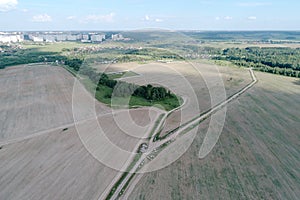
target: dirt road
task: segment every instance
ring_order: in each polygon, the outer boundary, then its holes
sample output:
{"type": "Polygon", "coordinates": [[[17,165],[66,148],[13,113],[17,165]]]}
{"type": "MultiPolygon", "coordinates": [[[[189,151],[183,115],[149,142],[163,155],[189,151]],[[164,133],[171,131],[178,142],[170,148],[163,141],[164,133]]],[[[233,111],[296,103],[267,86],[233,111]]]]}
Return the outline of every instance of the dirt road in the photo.
{"type": "MultiPolygon", "coordinates": [[[[185,131],[189,129],[194,127],[202,121],[206,119],[213,114],[224,107],[229,103],[244,93],[252,87],[257,83],[257,79],[252,69],[250,67],[249,71],[252,79],[252,82],[242,89],[236,93],[229,97],[224,101],[212,108],[208,111],[191,121],[182,126],[176,131],[168,135],[165,139],[154,141],[154,133],[149,143],[149,147],[147,152],[142,155],[138,162],[134,166],[130,172],[123,180],[115,191],[113,195],[110,199],[118,199],[122,195],[121,199],[127,199],[130,194],[133,190],[138,181],[142,176],[142,174],[140,174],[134,179],[132,183],[124,193],[123,189],[130,180],[131,174],[136,172],[142,167],[144,162],[147,157],[155,151],[162,147],[162,145],[176,140],[176,139],[180,139],[180,134],[185,131]]],[[[212,147],[210,148],[200,149],[199,158],[204,158],[210,151],[212,147]]],[[[210,137],[207,135],[204,140],[204,142],[210,137]]],[[[163,123],[164,117],[160,124],[163,123]]],[[[159,128],[161,126],[158,126],[158,130],[159,128]]]]}

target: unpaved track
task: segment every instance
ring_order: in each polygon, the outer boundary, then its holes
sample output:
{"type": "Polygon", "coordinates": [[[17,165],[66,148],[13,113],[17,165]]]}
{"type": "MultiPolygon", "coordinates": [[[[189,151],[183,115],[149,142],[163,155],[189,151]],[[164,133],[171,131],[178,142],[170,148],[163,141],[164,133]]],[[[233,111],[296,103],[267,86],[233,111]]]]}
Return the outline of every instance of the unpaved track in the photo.
{"type": "MultiPolygon", "coordinates": [[[[74,126],[74,122],[72,114],[72,89],[75,78],[62,68],[53,66],[44,65],[42,66],[23,66],[11,67],[1,70],[0,75],[0,81],[3,87],[1,91],[0,119],[1,123],[0,138],[1,143],[0,160],[0,199],[75,199],[96,199],[117,172],[105,166],[94,159],[84,147],[79,139],[77,132],[74,126]],[[66,128],[69,130],[61,131],[66,128]]],[[[104,107],[96,113],[109,113],[109,108],[104,105],[98,105],[104,107]]],[[[90,98],[85,91],[82,90],[77,96],[82,97],[90,98]]],[[[86,115],[87,117],[81,120],[88,120],[94,115],[86,115]]]]}
{"type": "Polygon", "coordinates": [[[252,69],[249,69],[251,76],[253,80],[252,82],[240,91],[235,94],[227,99],[227,100],[214,107],[208,112],[185,125],[181,127],[174,133],[168,136],[168,137],[157,142],[151,142],[151,144],[155,144],[150,149],[149,147],[149,151],[152,151],[168,141],[175,140],[181,132],[198,123],[207,118],[212,114],[216,112],[238,97],[244,93],[254,85],[257,83],[257,80],[252,69]]]}
{"type": "MultiPolygon", "coordinates": [[[[109,114],[101,114],[95,117],[89,118],[90,119],[81,120],[76,122],[70,123],[64,125],[49,129],[41,131],[36,132],[31,134],[27,136],[17,138],[9,140],[4,141],[0,141],[0,146],[9,145],[14,143],[18,143],[27,140],[37,137],[54,132],[55,131],[62,130],[63,132],[63,129],[68,128],[75,125],[75,124],[78,125],[88,122],[88,121],[97,120],[101,117],[103,117],[107,115],[111,115],[111,113],[107,113],[109,114]]],[[[120,113],[124,111],[121,110],[119,111],[114,111],[114,114],[120,113]]]]}
{"type": "MultiPolygon", "coordinates": [[[[295,107],[300,101],[300,88],[298,79],[254,71],[259,82],[244,94],[227,105],[226,120],[222,133],[215,147],[205,159],[198,159],[198,154],[210,124],[210,119],[203,121],[197,129],[195,138],[192,144],[180,158],[165,168],[149,173],[144,174],[129,197],[130,200],[149,199],[221,199],[295,199],[300,195],[299,180],[299,159],[300,154],[299,145],[300,113],[295,107]]],[[[164,152],[168,151],[183,139],[180,139],[170,145],[164,152]]],[[[189,133],[185,136],[193,136],[193,133],[189,133]]],[[[167,158],[167,154],[161,156],[167,158]]]]}
{"type": "MultiPolygon", "coordinates": [[[[123,171],[125,171],[127,167],[128,166],[129,166],[131,161],[133,160],[134,156],[129,158],[126,164],[118,175],[113,179],[111,183],[101,195],[99,198],[99,200],[104,199],[106,198],[116,182],[120,179],[123,174],[123,171]]],[[[153,141],[156,132],[158,132],[160,128],[164,125],[165,121],[168,116],[168,115],[186,105],[187,101],[187,98],[183,98],[183,102],[181,106],[170,111],[164,113],[164,115],[157,126],[153,132],[153,133],[150,140],[153,141]]],[[[145,154],[143,154],[136,165],[131,169],[131,172],[135,172],[142,161],[146,158],[145,154]]],[[[131,176],[126,176],[123,182],[121,183],[120,188],[122,189],[130,177],[131,176]]],[[[140,145],[139,143],[136,147],[136,150],[140,145]]],[[[154,143],[149,143],[149,145],[151,145],[154,143]]],[[[151,128],[149,134],[152,131],[151,128]]],[[[151,148],[150,146],[148,147],[151,148]]]]}
{"type": "MultiPolygon", "coordinates": [[[[84,126],[94,122],[105,123],[104,119],[110,120],[114,117],[122,117],[124,112],[129,110],[119,110],[113,111],[108,107],[98,102],[81,86],[74,97],[72,93],[73,84],[76,79],[63,69],[59,67],[43,65],[38,66],[18,66],[5,69],[0,73],[1,81],[5,87],[1,92],[1,106],[2,115],[0,115],[2,126],[0,142],[1,149],[0,154],[0,199],[43,199],[97,199],[118,172],[100,163],[89,153],[80,140],[77,129],[74,125],[84,126]],[[80,99],[84,105],[89,104],[88,111],[85,106],[79,105],[78,112],[79,117],[74,121],[72,114],[72,97],[80,99]],[[14,113],[18,113],[19,121],[14,118],[14,113]],[[14,85],[11,79],[18,82],[14,85]],[[31,120],[36,123],[27,124],[31,120]]],[[[135,122],[144,126],[152,122],[145,116],[149,113],[147,108],[140,108],[130,111],[134,119],[130,121],[123,120],[124,123],[135,122]]],[[[119,140],[120,146],[135,146],[134,138],[123,134],[123,140],[119,140]],[[133,139],[127,141],[129,137],[133,139]]],[[[116,124],[103,124],[108,130],[107,135],[113,137],[111,141],[117,141],[113,134],[122,134],[119,130],[110,131],[110,126],[117,127],[116,124]]]]}
{"type": "MultiPolygon", "coordinates": [[[[62,129],[70,127],[74,125],[73,121],[72,123],[66,123],[63,125],[55,126],[54,124],[54,128],[50,128],[45,130],[34,132],[36,133],[31,133],[30,135],[26,135],[21,137],[12,138],[8,138],[8,139],[1,142],[0,145],[0,146],[5,145],[20,143],[26,140],[37,138],[44,136],[48,136],[47,134],[57,131],[62,131],[62,129]]],[[[77,123],[82,124],[87,122],[96,118],[97,117],[93,118],[85,118],[76,122],[77,123]]],[[[152,143],[151,141],[149,151],[149,152],[156,147],[157,147],[161,144],[159,142],[155,143],[152,143]]],[[[168,141],[172,139],[172,138],[176,138],[178,136],[177,132],[169,136],[171,137],[164,140],[167,141],[168,141]]],[[[139,165],[138,164],[134,166],[133,171],[135,171],[139,165]]],[[[195,121],[192,122],[185,126],[186,127],[192,123],[192,124],[197,122],[195,121]]],[[[125,179],[123,184],[122,182],[123,187],[126,182],[125,179]]],[[[232,97],[232,100],[238,96],[238,95],[234,97],[232,97]]],[[[184,131],[184,127],[181,128],[179,132],[183,129],[184,131]]],[[[144,155],[142,160],[141,158],[141,161],[146,157],[144,155]]],[[[244,93],[241,90],[240,94],[244,93]]],[[[128,179],[126,176],[126,180],[128,180],[129,176],[128,175],[128,179]]],[[[158,127],[160,127],[161,124],[160,123],[158,127]]],[[[142,162],[137,162],[140,164],[142,162]]],[[[245,87],[245,91],[247,90],[245,87]]],[[[229,102],[227,99],[227,103],[229,102]]],[[[117,192],[114,194],[118,194],[117,192]]],[[[224,106],[226,104],[225,102],[224,106]]],[[[154,133],[153,137],[155,135],[154,133]]],[[[253,71],[252,74],[253,76],[253,71]]],[[[102,116],[104,115],[99,115],[102,116]]],[[[152,139],[150,140],[153,141],[152,139]]],[[[147,155],[149,154],[144,154],[147,155]]]]}
{"type": "MultiPolygon", "coordinates": [[[[194,120],[185,125],[181,127],[175,132],[169,135],[165,139],[159,140],[155,142],[153,141],[154,137],[154,133],[149,143],[149,148],[147,152],[142,155],[142,156],[139,160],[134,166],[131,171],[131,173],[132,173],[138,172],[139,168],[146,158],[149,155],[155,150],[157,150],[162,145],[170,141],[172,141],[176,140],[183,131],[207,118],[214,113],[221,109],[229,103],[244,93],[252,87],[257,83],[257,79],[252,69],[250,67],[249,71],[252,79],[252,82],[238,92],[234,94],[223,102],[222,102],[211,109],[206,113],[200,116],[194,120]]],[[[119,194],[122,190],[125,185],[129,180],[129,179],[131,175],[130,172],[121,183],[116,190],[111,198],[112,199],[118,199],[119,194]]],[[[133,190],[135,185],[139,182],[138,181],[142,176],[143,175],[138,175],[137,179],[134,178],[132,183],[124,193],[122,197],[121,198],[126,200],[133,190]]],[[[103,195],[99,198],[102,199],[103,195]]]]}
{"type": "Polygon", "coordinates": [[[4,141],[31,135],[32,133],[53,128],[67,124],[72,123],[72,108],[71,103],[72,101],[70,88],[72,88],[72,83],[74,79],[67,71],[59,67],[43,65],[45,66],[26,66],[10,67],[0,71],[1,94],[0,97],[0,119],[1,123],[0,132],[0,140],[4,141]]]}

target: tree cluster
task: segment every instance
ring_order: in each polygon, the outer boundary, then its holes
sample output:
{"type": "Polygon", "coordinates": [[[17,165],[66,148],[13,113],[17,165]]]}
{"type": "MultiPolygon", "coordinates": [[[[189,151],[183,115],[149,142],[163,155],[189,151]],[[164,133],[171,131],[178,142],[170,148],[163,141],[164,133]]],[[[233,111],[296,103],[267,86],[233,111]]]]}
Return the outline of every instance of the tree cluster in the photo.
{"type": "Polygon", "coordinates": [[[171,97],[171,94],[169,90],[167,90],[163,87],[153,87],[153,86],[149,84],[146,86],[141,86],[137,88],[134,92],[135,97],[136,96],[139,96],[144,98],[148,100],[162,100],[168,97],[171,97]]]}
{"type": "Polygon", "coordinates": [[[53,52],[41,52],[29,49],[21,49],[15,50],[7,48],[5,52],[1,52],[0,55],[0,69],[2,69],[8,66],[10,66],[22,64],[36,63],[43,62],[54,62],[57,60],[63,60],[66,58],[65,57],[53,52]]]}
{"type": "Polygon", "coordinates": [[[174,95],[172,96],[171,92],[162,87],[155,87],[149,84],[146,86],[139,86],[135,84],[122,81],[118,81],[110,79],[107,75],[103,73],[98,83],[98,87],[96,88],[100,89],[100,85],[104,85],[109,87],[113,89],[113,93],[112,95],[116,97],[127,97],[132,96],[141,97],[150,101],[164,100],[165,99],[169,97],[173,97],[174,95]]]}
{"type": "Polygon", "coordinates": [[[83,63],[83,60],[82,60],[78,58],[73,58],[75,59],[66,59],[65,61],[65,65],[67,65],[72,68],[76,71],[79,71],[80,68],[83,63]]]}
{"type": "Polygon", "coordinates": [[[216,56],[215,59],[220,60],[226,60],[230,61],[238,66],[251,67],[260,71],[277,74],[288,76],[296,77],[300,77],[300,48],[295,49],[289,48],[268,48],[250,47],[245,49],[235,48],[230,48],[224,49],[220,56],[216,56]]]}
{"type": "Polygon", "coordinates": [[[106,86],[112,89],[112,94],[109,96],[122,97],[126,97],[133,96],[140,97],[146,99],[150,101],[158,101],[163,100],[170,97],[176,97],[171,92],[163,87],[155,87],[149,84],[145,86],[141,86],[131,83],[110,79],[108,75],[104,73],[97,73],[95,69],[81,64],[82,64],[82,60],[78,59],[71,59],[64,62],[71,68],[78,72],[80,68],[80,74],[87,76],[91,80],[97,85],[97,90],[101,90],[101,86],[106,86]]]}

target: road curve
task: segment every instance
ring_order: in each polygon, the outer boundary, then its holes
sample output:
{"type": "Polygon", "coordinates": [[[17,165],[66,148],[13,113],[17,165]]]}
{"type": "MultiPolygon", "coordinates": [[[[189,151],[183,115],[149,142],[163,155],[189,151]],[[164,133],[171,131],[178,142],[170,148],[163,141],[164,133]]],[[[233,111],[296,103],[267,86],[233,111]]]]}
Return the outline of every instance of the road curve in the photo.
{"type": "MultiPolygon", "coordinates": [[[[141,164],[147,156],[147,155],[151,154],[154,150],[159,148],[161,145],[174,140],[178,139],[178,138],[182,132],[206,119],[207,118],[214,113],[221,109],[229,103],[234,100],[241,95],[254,86],[258,81],[251,67],[249,70],[252,80],[253,81],[236,93],[217,105],[195,119],[186,124],[181,127],[175,132],[169,135],[164,139],[160,140],[154,142],[152,138],[151,139],[149,145],[148,151],[144,154],[142,156],[132,169],[131,172],[132,173],[136,172],[141,164]]],[[[132,192],[139,180],[142,176],[142,174],[140,174],[131,181],[133,181],[131,185],[124,191],[122,199],[127,199],[132,192]]],[[[129,180],[131,175],[130,172],[124,179],[118,187],[111,198],[109,199],[118,199],[119,195],[123,188],[129,180]]],[[[198,157],[203,158],[209,153],[204,153],[205,154],[198,157]]]]}

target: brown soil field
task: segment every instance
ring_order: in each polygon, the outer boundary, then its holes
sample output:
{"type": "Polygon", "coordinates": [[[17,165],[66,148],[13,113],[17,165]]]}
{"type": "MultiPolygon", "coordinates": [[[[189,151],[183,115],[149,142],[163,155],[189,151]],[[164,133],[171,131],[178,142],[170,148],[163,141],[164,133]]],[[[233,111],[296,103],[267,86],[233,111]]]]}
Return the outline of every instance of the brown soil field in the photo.
{"type": "Polygon", "coordinates": [[[299,80],[291,78],[256,72],[259,82],[250,90],[228,105],[226,122],[221,137],[211,153],[204,159],[198,159],[198,153],[207,129],[209,120],[204,121],[200,126],[196,137],[192,145],[180,159],[162,170],[145,174],[136,185],[133,192],[128,199],[297,199],[300,194],[300,174],[298,169],[300,164],[299,157],[300,157],[299,146],[300,113],[296,107],[300,102],[300,95],[299,80]]]}
{"type": "Polygon", "coordinates": [[[80,85],[76,87],[76,93],[72,95],[75,78],[62,68],[53,66],[37,65],[34,66],[24,66],[10,67],[0,71],[0,80],[2,85],[0,109],[1,117],[0,160],[0,199],[98,199],[115,177],[120,173],[114,169],[122,166],[131,155],[130,152],[124,155],[113,153],[100,142],[108,138],[110,142],[127,152],[132,151],[144,140],[139,137],[147,137],[147,134],[151,129],[155,120],[162,111],[156,108],[142,108],[131,110],[113,110],[98,102],[80,85]],[[97,158],[106,158],[111,161],[104,165],[97,158]],[[99,132],[98,126],[102,127],[103,135],[99,132]],[[72,98],[78,99],[76,100],[72,106],[72,98]],[[99,118],[95,121],[95,113],[99,118]]]}
{"type": "Polygon", "coordinates": [[[133,152],[136,144],[143,138],[147,138],[149,133],[151,130],[153,123],[158,116],[162,113],[159,109],[151,111],[147,109],[136,109],[134,110],[130,110],[129,113],[127,111],[121,112],[116,113],[118,114],[104,116],[99,118],[99,124],[102,129],[109,140],[116,145],[124,150],[133,152]],[[151,114],[151,119],[150,117],[151,114]]]}
{"type": "MultiPolygon", "coordinates": [[[[71,123],[73,122],[72,107],[72,90],[74,83],[74,78],[67,71],[60,67],[39,65],[35,65],[33,66],[27,66],[9,67],[0,71],[0,82],[1,86],[0,97],[0,117],[1,121],[0,136],[0,141],[13,139],[30,135],[30,134],[71,123]]],[[[97,114],[106,113],[111,110],[99,103],[96,106],[97,114]]],[[[78,98],[82,97],[86,101],[87,92],[83,90],[78,94],[78,98]]],[[[90,115],[88,111],[82,111],[81,115],[85,118],[90,115]]]]}
{"type": "Polygon", "coordinates": [[[61,130],[20,142],[3,146],[0,152],[0,199],[82,199],[97,199],[118,172],[112,169],[107,167],[92,157],[82,144],[74,127],[69,127],[69,130],[62,132],[61,130]]]}
{"type": "Polygon", "coordinates": [[[122,79],[127,81],[142,85],[151,84],[156,84],[161,85],[171,90],[171,91],[187,100],[186,104],[179,110],[174,112],[167,118],[165,126],[161,133],[162,136],[169,131],[177,127],[182,123],[186,122],[202,112],[223,101],[226,97],[233,94],[252,81],[251,77],[247,69],[231,67],[226,67],[218,66],[202,62],[188,63],[190,62],[181,62],[163,63],[156,62],[152,63],[144,64],[133,63],[115,64],[108,66],[98,66],[98,71],[119,71],[130,70],[136,73],[140,74],[140,76],[130,77],[122,79]],[[213,102],[211,101],[213,97],[213,102]]]}
{"type": "MultiPolygon", "coordinates": [[[[126,168],[125,164],[132,156],[131,151],[135,150],[144,140],[153,127],[155,120],[164,112],[156,108],[140,108],[132,110],[113,110],[96,101],[71,74],[59,67],[40,65],[11,67],[0,71],[0,82],[3,87],[0,94],[0,117],[1,121],[0,144],[0,199],[97,199],[111,187],[112,181],[122,174],[114,169],[126,168]],[[116,147],[122,150],[116,152],[116,147]]],[[[202,160],[197,157],[207,129],[209,120],[204,121],[200,126],[195,139],[184,155],[172,164],[161,170],[145,174],[136,186],[129,199],[277,199],[295,199],[300,195],[299,186],[299,142],[300,116],[296,106],[300,103],[299,80],[290,78],[257,72],[258,84],[228,105],[226,122],[221,137],[212,152],[202,160]]],[[[160,84],[187,100],[181,110],[169,115],[163,134],[222,101],[228,96],[238,91],[252,80],[247,69],[228,67],[219,67],[201,62],[195,63],[175,62],[173,63],[150,63],[141,65],[136,63],[117,64],[109,66],[109,71],[119,71],[130,70],[141,75],[125,78],[126,81],[141,84],[160,84]]]]}

